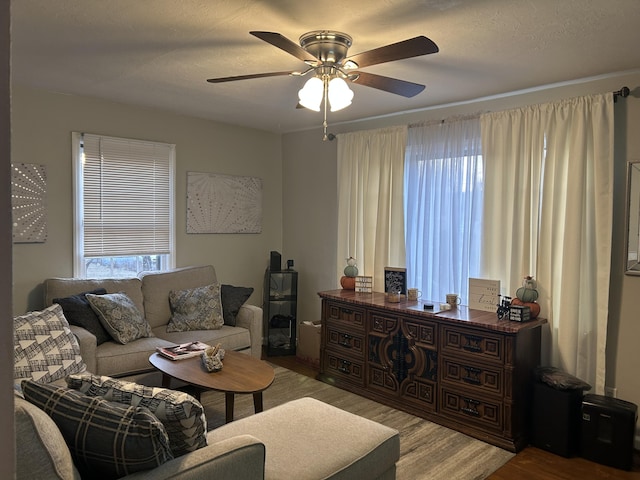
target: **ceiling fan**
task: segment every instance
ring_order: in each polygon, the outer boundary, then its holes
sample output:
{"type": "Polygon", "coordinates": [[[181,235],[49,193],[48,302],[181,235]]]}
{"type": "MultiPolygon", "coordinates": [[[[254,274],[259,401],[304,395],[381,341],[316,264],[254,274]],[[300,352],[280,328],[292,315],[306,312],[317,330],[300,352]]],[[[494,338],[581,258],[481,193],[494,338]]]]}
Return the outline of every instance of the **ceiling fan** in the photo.
{"type": "Polygon", "coordinates": [[[420,84],[360,71],[357,69],[383,63],[435,53],[439,51],[437,45],[425,36],[419,36],[347,57],[348,48],[352,45],[352,38],[344,33],[326,30],[317,30],[303,34],[299,40],[300,46],[278,33],[251,30],[250,34],[302,60],[308,67],[303,71],[282,71],[207,79],[211,83],[221,83],[240,80],[279,76],[301,76],[312,74],[311,78],[299,92],[299,105],[320,112],[320,105],[324,99],[324,126],[326,139],[326,121],[327,101],[331,106],[331,110],[336,111],[349,105],[353,96],[346,82],[362,85],[410,98],[422,92],[426,86],[420,84]]]}

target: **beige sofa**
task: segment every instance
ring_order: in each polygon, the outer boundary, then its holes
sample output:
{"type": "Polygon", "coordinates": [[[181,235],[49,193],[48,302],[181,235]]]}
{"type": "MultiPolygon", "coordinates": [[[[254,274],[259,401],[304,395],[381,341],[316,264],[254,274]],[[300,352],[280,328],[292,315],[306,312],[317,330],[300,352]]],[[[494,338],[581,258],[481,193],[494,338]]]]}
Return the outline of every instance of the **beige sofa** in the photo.
{"type": "MultiPolygon", "coordinates": [[[[393,429],[310,398],[301,398],[206,432],[206,445],[160,464],[154,468],[136,472],[120,478],[157,480],[164,479],[189,480],[214,478],[240,480],[371,479],[394,480],[400,449],[399,433],[393,429]]],[[[96,346],[96,337],[78,327],[72,329],[80,341],[82,358],[91,372],[102,375],[126,377],[131,380],[150,369],[148,358],[158,345],[174,344],[196,339],[211,343],[221,342],[225,347],[259,356],[261,348],[261,309],[247,305],[242,307],[235,327],[224,326],[221,330],[195,332],[193,337],[180,333],[172,334],[165,332],[170,313],[167,298],[169,290],[191,288],[208,284],[215,280],[215,272],[211,266],[187,268],[165,273],[147,274],[138,279],[97,281],[72,279],[49,279],[44,282],[47,306],[56,298],[104,287],[109,292],[123,291],[132,298],[153,328],[154,337],[137,339],[124,346],[111,341],[96,346]]],[[[16,435],[16,478],[20,480],[81,479],[64,436],[55,420],[36,405],[16,394],[14,408],[16,435]]],[[[74,416],[84,423],[100,417],[88,414],[80,404],[73,403],[74,416]]],[[[63,378],[51,382],[60,387],[67,385],[63,378]]],[[[88,471],[89,478],[99,478],[101,472],[88,471]]],[[[70,417],[56,418],[65,424],[70,417]]]]}
{"type": "Polygon", "coordinates": [[[71,325],[72,331],[78,339],[82,357],[87,366],[87,370],[95,374],[139,380],[147,373],[154,371],[148,360],[150,355],[160,346],[168,346],[197,340],[214,345],[220,342],[225,349],[246,352],[257,358],[261,358],[262,338],[262,308],[248,304],[242,305],[236,318],[236,326],[224,325],[220,330],[201,330],[169,333],[165,330],[171,317],[169,298],[169,292],[209,285],[217,281],[216,273],[213,265],[181,268],[166,272],[157,272],[144,274],[137,278],[98,280],[70,278],[49,278],[44,281],[45,306],[50,306],[55,298],[62,298],[101,288],[106,289],[108,293],[125,292],[143,314],[150,325],[154,336],[146,338],[140,338],[124,345],[111,340],[97,346],[96,336],[81,327],[71,325]]]}

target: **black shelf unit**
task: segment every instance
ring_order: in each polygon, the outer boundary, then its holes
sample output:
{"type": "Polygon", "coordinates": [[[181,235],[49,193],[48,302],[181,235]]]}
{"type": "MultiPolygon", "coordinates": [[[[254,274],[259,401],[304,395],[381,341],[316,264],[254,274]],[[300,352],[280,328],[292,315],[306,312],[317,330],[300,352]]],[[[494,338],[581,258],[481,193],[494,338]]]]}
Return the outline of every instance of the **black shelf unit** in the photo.
{"type": "Polygon", "coordinates": [[[291,269],[285,270],[273,270],[267,269],[265,273],[263,314],[267,339],[267,355],[271,356],[286,355],[295,355],[296,351],[297,309],[297,292],[298,272],[291,269]]]}

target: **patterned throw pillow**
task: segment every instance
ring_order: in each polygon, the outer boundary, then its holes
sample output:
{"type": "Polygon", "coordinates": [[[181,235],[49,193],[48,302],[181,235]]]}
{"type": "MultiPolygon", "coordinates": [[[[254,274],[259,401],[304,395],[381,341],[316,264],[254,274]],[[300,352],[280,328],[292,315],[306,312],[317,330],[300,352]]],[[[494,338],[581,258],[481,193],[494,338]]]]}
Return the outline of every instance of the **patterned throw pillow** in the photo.
{"type": "Polygon", "coordinates": [[[139,471],[152,469],[173,458],[169,445],[168,437],[162,423],[144,407],[125,406],[96,397],[87,396],[77,391],[54,385],[45,385],[23,380],[22,387],[26,400],[37,406],[52,418],[67,443],[75,464],[83,478],[115,479],[139,471]]]}
{"type": "Polygon", "coordinates": [[[111,340],[112,338],[102,325],[99,318],[90,305],[86,297],[86,293],[99,295],[107,293],[106,289],[101,288],[95,290],[81,293],[67,297],[53,299],[53,303],[61,305],[65,317],[68,321],[70,325],[75,325],[84,328],[95,336],[98,345],[111,340]]]}
{"type": "Polygon", "coordinates": [[[41,383],[49,383],[62,378],[70,374],[86,371],[86,366],[81,357],[79,343],[71,331],[60,305],[55,304],[39,312],[32,312],[14,318],[14,383],[19,384],[22,379],[31,379],[41,383]]]}
{"type": "Polygon", "coordinates": [[[194,330],[205,330],[220,329],[224,323],[220,293],[220,285],[216,283],[211,285],[178,291],[170,291],[169,295],[169,299],[172,315],[167,327],[167,332],[178,332],[194,330]]]}
{"type": "Polygon", "coordinates": [[[225,325],[236,326],[236,317],[242,305],[246,302],[253,292],[255,290],[250,287],[237,287],[230,285],[223,285],[221,287],[221,298],[223,310],[224,322],[225,325]]]}
{"type": "Polygon", "coordinates": [[[98,316],[102,324],[112,337],[116,341],[122,344],[126,344],[138,338],[149,337],[153,336],[150,326],[146,320],[130,298],[124,292],[100,295],[90,294],[85,295],[91,306],[98,316]]]}
{"type": "Polygon", "coordinates": [[[129,406],[146,407],[163,423],[169,438],[170,445],[173,455],[177,457],[207,445],[206,435],[207,431],[206,417],[202,405],[190,395],[183,392],[161,388],[155,388],[102,376],[86,373],[78,375],[69,375],[66,380],[69,387],[77,390],[91,397],[98,396],[108,400],[129,406]]]}

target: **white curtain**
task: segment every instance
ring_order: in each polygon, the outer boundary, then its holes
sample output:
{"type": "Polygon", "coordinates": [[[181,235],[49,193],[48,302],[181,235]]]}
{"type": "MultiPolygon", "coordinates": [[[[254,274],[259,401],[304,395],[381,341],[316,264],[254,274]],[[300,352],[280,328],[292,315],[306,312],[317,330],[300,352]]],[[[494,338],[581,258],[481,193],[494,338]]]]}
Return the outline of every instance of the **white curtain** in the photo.
{"type": "Polygon", "coordinates": [[[403,203],[403,169],[407,130],[405,126],[337,135],[338,141],[338,211],[337,267],[341,276],[346,264],[346,259],[351,256],[356,259],[360,275],[373,276],[373,290],[384,291],[384,270],[385,266],[404,267],[405,263],[403,203]]]}
{"type": "Polygon", "coordinates": [[[543,353],[543,361],[589,382],[600,395],[604,392],[606,331],[607,325],[612,228],[613,146],[614,123],[612,94],[574,98],[555,103],[532,106],[514,110],[486,114],[481,117],[483,152],[485,163],[485,202],[481,270],[483,277],[502,280],[502,294],[514,296],[525,275],[533,275],[538,282],[541,315],[549,320],[550,338],[543,353]]]}
{"type": "Polygon", "coordinates": [[[468,304],[468,278],[478,277],[481,237],[483,187],[483,166],[479,117],[464,119],[458,119],[409,128],[405,168],[405,240],[408,284],[422,290],[422,298],[444,302],[446,293],[458,293],[461,297],[461,303],[468,304]]]}

